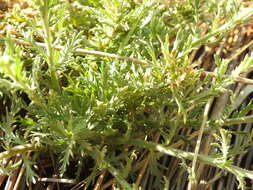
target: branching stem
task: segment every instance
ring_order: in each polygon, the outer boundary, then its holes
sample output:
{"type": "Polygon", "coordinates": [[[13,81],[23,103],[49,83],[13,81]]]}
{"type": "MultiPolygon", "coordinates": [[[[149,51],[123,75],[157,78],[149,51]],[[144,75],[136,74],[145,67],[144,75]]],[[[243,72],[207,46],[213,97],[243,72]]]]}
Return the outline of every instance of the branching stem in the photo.
{"type": "Polygon", "coordinates": [[[19,145],[12,148],[6,151],[0,153],[0,160],[1,160],[12,157],[13,156],[17,154],[26,153],[24,152],[33,151],[36,149],[36,146],[32,144],[27,144],[25,145],[19,145]]]}
{"type": "MultiPolygon", "coordinates": [[[[149,62],[147,61],[129,57],[126,57],[118,55],[105,52],[89,50],[84,49],[80,48],[76,48],[73,53],[77,55],[91,55],[101,57],[107,57],[118,60],[128,61],[132,62],[136,64],[144,65],[149,65],[149,62]]],[[[253,80],[246,78],[238,76],[239,77],[235,77],[235,82],[247,84],[252,84],[253,86],[253,80]]],[[[28,46],[32,46],[32,44],[23,40],[15,39],[15,43],[19,45],[28,46]]],[[[209,76],[213,78],[216,78],[217,76],[218,75],[213,72],[201,71],[201,74],[204,76],[209,76]]],[[[46,44],[45,43],[35,42],[33,43],[42,48],[46,48],[46,44]]],[[[65,48],[62,46],[59,45],[52,47],[57,50],[62,50],[65,48]]]]}

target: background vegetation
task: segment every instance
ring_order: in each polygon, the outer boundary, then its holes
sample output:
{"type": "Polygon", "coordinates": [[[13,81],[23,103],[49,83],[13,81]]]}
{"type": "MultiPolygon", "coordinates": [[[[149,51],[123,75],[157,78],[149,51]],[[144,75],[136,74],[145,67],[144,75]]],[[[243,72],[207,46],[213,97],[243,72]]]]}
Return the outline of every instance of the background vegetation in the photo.
{"type": "Polygon", "coordinates": [[[251,25],[253,12],[250,1],[218,0],[209,1],[199,0],[170,1],[138,0],[91,0],[85,1],[35,0],[33,1],[21,1],[2,11],[1,32],[0,83],[1,94],[0,155],[0,187],[7,189],[104,189],[224,189],[251,189],[253,176],[252,167],[252,103],[247,96],[251,94],[253,81],[244,77],[250,77],[253,63],[252,48],[252,29],[251,25]]]}

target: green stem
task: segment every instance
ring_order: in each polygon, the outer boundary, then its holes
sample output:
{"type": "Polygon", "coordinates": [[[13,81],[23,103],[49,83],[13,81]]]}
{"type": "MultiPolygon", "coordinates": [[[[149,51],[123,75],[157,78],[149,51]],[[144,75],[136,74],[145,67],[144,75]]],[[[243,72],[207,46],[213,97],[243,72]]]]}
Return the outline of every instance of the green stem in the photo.
{"type": "Polygon", "coordinates": [[[221,122],[221,126],[235,125],[237,124],[248,123],[252,123],[253,121],[253,115],[249,115],[251,116],[248,116],[237,118],[228,119],[226,120],[222,123],[221,122]]]}
{"type": "Polygon", "coordinates": [[[193,41],[192,47],[198,46],[204,42],[205,42],[212,37],[216,35],[222,34],[224,32],[234,27],[238,24],[239,24],[253,16],[253,8],[250,8],[245,11],[241,11],[240,14],[235,15],[232,19],[220,27],[215,30],[212,31],[206,35],[202,37],[194,42],[193,41]]]}
{"type": "Polygon", "coordinates": [[[49,69],[51,77],[52,85],[53,83],[53,88],[58,92],[60,92],[60,88],[56,73],[56,71],[54,61],[53,59],[54,55],[52,43],[52,38],[49,26],[49,13],[48,11],[49,9],[47,0],[44,0],[43,7],[43,12],[41,9],[41,15],[43,22],[43,28],[45,35],[46,48],[47,52],[49,69]]]}
{"type": "Polygon", "coordinates": [[[36,146],[33,144],[27,144],[25,145],[19,145],[12,148],[7,151],[1,152],[0,155],[0,160],[1,160],[12,157],[13,156],[17,154],[21,154],[29,151],[33,151],[36,150],[36,146]]]}
{"type": "MultiPolygon", "coordinates": [[[[159,144],[136,139],[131,139],[127,141],[121,139],[117,142],[120,142],[124,144],[129,144],[137,146],[151,150],[156,151],[172,156],[182,159],[193,160],[193,159],[195,155],[194,153],[184,151],[168,147],[165,147],[159,144]]],[[[252,179],[253,179],[253,172],[233,165],[224,163],[224,162],[217,159],[211,157],[198,154],[197,156],[197,160],[206,164],[223,169],[224,169],[234,174],[234,175],[238,175],[252,179]]]]}
{"type": "Polygon", "coordinates": [[[134,187],[131,187],[131,185],[127,183],[127,182],[122,176],[118,170],[112,166],[107,162],[104,161],[104,164],[106,164],[106,170],[107,168],[112,175],[113,175],[123,188],[123,189],[128,190],[136,190],[132,188],[134,187]]]}

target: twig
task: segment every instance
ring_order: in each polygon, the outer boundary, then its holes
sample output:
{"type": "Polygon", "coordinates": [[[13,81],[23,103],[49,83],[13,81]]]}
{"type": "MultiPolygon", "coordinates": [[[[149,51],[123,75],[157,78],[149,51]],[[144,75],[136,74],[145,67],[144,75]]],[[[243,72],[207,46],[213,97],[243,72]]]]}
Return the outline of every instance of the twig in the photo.
{"type": "MultiPolygon", "coordinates": [[[[253,80],[251,79],[246,78],[238,76],[236,77],[235,78],[235,82],[247,84],[253,84],[253,80]]],[[[217,76],[218,75],[212,72],[205,71],[201,71],[201,74],[205,76],[209,76],[213,78],[216,78],[217,76]]]]}
{"type": "MultiPolygon", "coordinates": [[[[135,181],[136,186],[140,186],[139,185],[143,177],[145,172],[146,172],[147,167],[151,158],[152,153],[150,151],[145,159],[145,161],[142,168],[141,169],[138,175],[136,182],[135,181]]],[[[158,131],[155,135],[154,140],[156,142],[158,141],[160,137],[160,133],[158,131]]]]}
{"type": "Polygon", "coordinates": [[[12,174],[12,175],[8,177],[8,181],[6,185],[7,189],[6,187],[6,190],[13,190],[15,185],[17,181],[18,174],[18,170],[15,170],[12,174]]]}
{"type": "Polygon", "coordinates": [[[4,175],[0,175],[0,188],[6,178],[8,176],[4,175]]]}
{"type": "MultiPolygon", "coordinates": [[[[7,182],[5,186],[5,190],[13,190],[17,183],[18,176],[19,170],[19,168],[18,168],[11,174],[13,175],[9,176],[7,182]]],[[[15,158],[14,165],[20,161],[20,156],[16,156],[15,158]]]]}
{"type": "Polygon", "coordinates": [[[16,182],[13,188],[13,190],[17,190],[20,189],[20,183],[24,173],[25,168],[23,167],[21,167],[21,168],[18,175],[16,182]]]}
{"type": "MultiPolygon", "coordinates": [[[[8,165],[11,161],[11,159],[6,159],[2,161],[2,166],[1,167],[5,168],[7,165],[8,167],[8,165]]],[[[0,174],[0,187],[1,187],[3,183],[7,177],[8,176],[4,175],[0,174]]]]}
{"type": "Polygon", "coordinates": [[[73,179],[69,179],[57,178],[39,178],[38,181],[41,182],[47,182],[60,183],[71,184],[75,184],[76,182],[77,181],[73,179]]]}
{"type": "Polygon", "coordinates": [[[206,187],[208,188],[216,181],[224,175],[224,173],[225,172],[221,171],[219,173],[215,175],[212,179],[207,182],[206,187]]]}
{"type": "Polygon", "coordinates": [[[111,179],[111,180],[104,184],[101,188],[101,190],[104,190],[111,186],[112,186],[113,183],[115,183],[115,179],[111,179]]]}
{"type": "Polygon", "coordinates": [[[252,45],[253,45],[253,40],[252,40],[249,42],[234,53],[233,54],[228,60],[229,60],[229,62],[235,59],[243,52],[252,45]]]}
{"type": "Polygon", "coordinates": [[[195,189],[196,183],[197,181],[195,173],[196,164],[197,164],[198,155],[201,143],[202,138],[206,124],[206,123],[208,119],[208,114],[212,104],[213,100],[213,98],[210,98],[205,107],[202,124],[200,128],[200,130],[197,141],[196,146],[192,163],[191,174],[192,180],[190,180],[188,188],[190,190],[195,189]]]}
{"type": "MultiPolygon", "coordinates": [[[[138,64],[147,65],[148,63],[148,62],[134,58],[127,57],[121,56],[114,54],[98,51],[82,49],[80,48],[76,48],[73,53],[75,54],[82,55],[92,55],[100,57],[108,57],[113,59],[129,61],[138,64]]],[[[30,46],[32,46],[32,44],[28,42],[21,40],[15,39],[15,43],[19,45],[30,46]]],[[[35,42],[35,44],[39,47],[46,48],[46,44],[45,43],[35,42]]],[[[53,47],[53,48],[57,50],[62,50],[65,48],[62,46],[57,45],[53,47]]]]}
{"type": "Polygon", "coordinates": [[[100,188],[106,175],[107,171],[105,170],[103,171],[102,172],[99,177],[95,186],[94,190],[100,190],[100,188]]]}

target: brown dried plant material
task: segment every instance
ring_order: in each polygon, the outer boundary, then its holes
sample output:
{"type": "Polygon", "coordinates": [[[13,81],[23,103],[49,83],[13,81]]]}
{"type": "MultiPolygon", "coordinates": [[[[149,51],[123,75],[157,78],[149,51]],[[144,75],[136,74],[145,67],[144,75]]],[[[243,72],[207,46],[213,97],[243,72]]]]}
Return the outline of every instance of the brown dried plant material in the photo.
{"type": "Polygon", "coordinates": [[[8,8],[8,3],[6,1],[0,0],[0,11],[2,12],[7,10],[8,8]]]}
{"type": "Polygon", "coordinates": [[[24,2],[24,0],[23,1],[19,0],[0,0],[0,10],[5,11],[6,11],[13,8],[15,4],[24,2]]]}
{"type": "Polygon", "coordinates": [[[12,10],[15,8],[20,8],[18,9],[22,10],[22,13],[29,17],[39,16],[38,15],[37,11],[29,7],[29,1],[25,0],[0,0],[0,18],[2,18],[4,17],[12,14],[12,10]]]}

